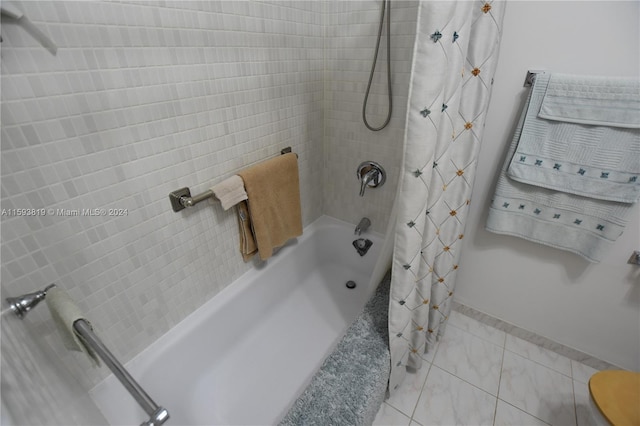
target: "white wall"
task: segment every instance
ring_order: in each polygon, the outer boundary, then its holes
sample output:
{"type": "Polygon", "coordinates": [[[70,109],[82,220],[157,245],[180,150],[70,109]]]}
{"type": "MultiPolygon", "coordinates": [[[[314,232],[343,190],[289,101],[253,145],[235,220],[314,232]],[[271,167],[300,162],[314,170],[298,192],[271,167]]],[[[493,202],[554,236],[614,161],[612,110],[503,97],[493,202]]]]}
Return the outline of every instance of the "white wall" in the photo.
{"type": "Polygon", "coordinates": [[[501,49],[469,218],[456,293],[457,301],[503,320],[624,368],[640,371],[640,267],[625,264],[632,251],[640,248],[640,216],[637,205],[630,218],[628,227],[604,261],[599,264],[590,264],[573,254],[533,243],[515,237],[492,234],[484,229],[489,201],[526,92],[522,85],[528,68],[575,74],[640,76],[640,2],[562,2],[512,1],[507,5],[501,49]]]}

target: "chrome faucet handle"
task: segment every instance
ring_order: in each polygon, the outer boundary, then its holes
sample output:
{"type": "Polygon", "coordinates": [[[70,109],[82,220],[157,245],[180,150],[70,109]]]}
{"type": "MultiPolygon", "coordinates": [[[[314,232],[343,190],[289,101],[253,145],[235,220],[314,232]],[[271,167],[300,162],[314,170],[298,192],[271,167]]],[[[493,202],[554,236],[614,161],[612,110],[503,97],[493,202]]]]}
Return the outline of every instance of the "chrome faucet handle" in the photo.
{"type": "Polygon", "coordinates": [[[377,169],[371,169],[371,170],[367,172],[361,180],[361,185],[359,194],[360,196],[364,196],[365,190],[367,186],[370,182],[372,182],[376,183],[376,179],[379,173],[377,169]]]}
{"type": "Polygon", "coordinates": [[[386,172],[378,163],[371,161],[365,161],[358,166],[357,172],[357,176],[361,184],[359,195],[363,197],[367,186],[370,187],[375,188],[384,184],[386,180],[386,172]]]}

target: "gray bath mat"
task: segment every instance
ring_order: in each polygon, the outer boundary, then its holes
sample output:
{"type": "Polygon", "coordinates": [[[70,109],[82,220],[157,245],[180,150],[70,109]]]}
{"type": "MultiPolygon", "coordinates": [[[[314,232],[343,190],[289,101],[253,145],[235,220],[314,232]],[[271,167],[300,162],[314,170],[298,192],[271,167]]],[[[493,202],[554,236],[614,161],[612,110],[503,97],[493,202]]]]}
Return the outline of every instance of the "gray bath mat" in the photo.
{"type": "Polygon", "coordinates": [[[366,305],[363,312],[357,317],[335,349],[328,357],[307,388],[295,402],[280,424],[282,426],[292,426],[311,425],[324,426],[371,425],[385,397],[390,369],[390,358],[388,342],[388,312],[390,277],[389,272],[379,286],[374,295],[366,305]]]}

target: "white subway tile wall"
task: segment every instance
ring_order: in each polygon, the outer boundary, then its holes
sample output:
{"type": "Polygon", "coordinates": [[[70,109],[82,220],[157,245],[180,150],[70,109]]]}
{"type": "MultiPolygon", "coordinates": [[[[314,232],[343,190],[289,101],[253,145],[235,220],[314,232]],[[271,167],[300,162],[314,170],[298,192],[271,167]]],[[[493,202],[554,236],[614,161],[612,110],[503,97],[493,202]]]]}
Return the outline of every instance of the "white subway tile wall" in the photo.
{"type": "MultiPolygon", "coordinates": [[[[40,289],[52,281],[67,290],[85,312],[108,347],[124,363],[255,264],[245,264],[239,254],[237,225],[234,210],[223,211],[218,202],[208,201],[190,211],[172,212],[168,193],[186,185],[197,194],[248,165],[277,154],[288,145],[299,155],[303,217],[305,226],[322,214],[324,91],[324,3],[308,1],[280,2],[237,1],[79,2],[47,1],[13,3],[59,45],[54,57],[17,24],[2,19],[2,155],[1,159],[2,291],[4,297],[40,289]],[[82,209],[107,209],[107,215],[88,216],[82,209]],[[17,216],[22,213],[38,213],[44,208],[44,216],[17,216]]],[[[65,350],[50,322],[47,308],[37,309],[27,318],[85,387],[90,387],[108,374],[107,368],[91,371],[88,362],[65,350]]]]}
{"type": "MultiPolygon", "coordinates": [[[[325,88],[324,213],[354,223],[364,216],[371,218],[373,230],[385,232],[397,187],[402,155],[406,109],[417,14],[417,1],[391,1],[391,65],[393,104],[391,120],[387,127],[376,133],[365,128],[362,117],[362,106],[371,68],[379,26],[381,1],[333,1],[328,3],[326,19],[325,58],[326,63],[325,88]],[[363,197],[359,197],[360,184],[356,174],[357,166],[366,159],[378,162],[387,171],[387,181],[383,186],[374,189],[368,188],[363,197]]],[[[386,26],[385,22],[373,81],[367,107],[368,122],[374,127],[379,127],[385,120],[388,111],[386,26]]]]}

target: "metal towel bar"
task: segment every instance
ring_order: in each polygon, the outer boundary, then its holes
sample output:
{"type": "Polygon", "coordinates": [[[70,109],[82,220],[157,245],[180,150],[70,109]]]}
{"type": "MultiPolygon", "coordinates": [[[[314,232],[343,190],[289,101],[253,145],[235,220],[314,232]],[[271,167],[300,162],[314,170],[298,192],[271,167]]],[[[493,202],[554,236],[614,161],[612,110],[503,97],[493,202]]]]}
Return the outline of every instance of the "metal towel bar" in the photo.
{"type": "MultiPolygon", "coordinates": [[[[201,202],[207,199],[214,197],[214,194],[210,189],[192,197],[190,189],[185,187],[169,193],[169,197],[173,211],[176,212],[180,211],[186,208],[192,207],[201,202]]],[[[282,149],[280,153],[282,155],[292,152],[292,147],[287,147],[282,149]]]]}
{"type": "MultiPolygon", "coordinates": [[[[128,372],[96,335],[87,321],[83,319],[78,319],[73,322],[73,327],[75,331],[80,337],[99,357],[118,379],[146,413],[150,416],[149,420],[144,422],[139,426],[159,426],[166,422],[169,418],[169,413],[165,408],[158,406],[128,372]]],[[[11,311],[15,313],[18,318],[23,319],[27,313],[43,300],[45,299],[48,291],[57,285],[51,284],[41,291],[25,294],[21,296],[6,299],[10,306],[11,311]]]]}
{"type": "Polygon", "coordinates": [[[128,372],[96,335],[89,324],[83,319],[79,319],[74,322],[73,326],[75,330],[86,343],[100,358],[127,390],[140,406],[150,417],[147,421],[142,423],[140,426],[155,426],[162,425],[169,417],[168,411],[164,408],[157,405],[153,400],[128,372]]]}

